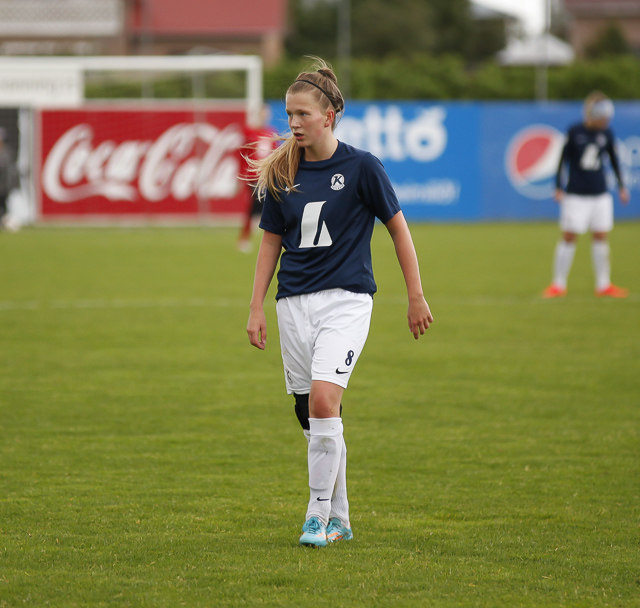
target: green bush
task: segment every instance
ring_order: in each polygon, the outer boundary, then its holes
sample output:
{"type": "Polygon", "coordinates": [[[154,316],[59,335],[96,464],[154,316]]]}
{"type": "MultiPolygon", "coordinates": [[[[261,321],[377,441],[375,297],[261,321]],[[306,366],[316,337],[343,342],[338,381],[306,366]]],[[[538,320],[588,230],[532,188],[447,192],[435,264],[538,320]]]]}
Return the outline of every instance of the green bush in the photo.
{"type": "Polygon", "coordinates": [[[613,98],[620,99],[640,99],[640,61],[632,56],[615,57],[611,56],[595,61],[582,61],[566,67],[550,69],[549,74],[549,95],[556,99],[571,99],[582,98],[595,89],[600,89],[613,98]]]}
{"type": "MultiPolygon", "coordinates": [[[[471,70],[460,55],[433,56],[428,54],[417,54],[409,58],[393,55],[381,60],[370,58],[354,58],[349,65],[351,99],[452,100],[533,100],[536,94],[536,67],[503,67],[490,60],[471,70]]],[[[630,55],[578,61],[568,66],[548,68],[548,97],[552,100],[582,99],[592,90],[601,89],[614,99],[640,99],[640,61],[630,55]]],[[[200,82],[187,75],[151,80],[140,79],[89,81],[86,87],[86,96],[91,99],[138,98],[145,96],[163,99],[200,97],[213,98],[241,98],[244,94],[244,81],[241,73],[206,74],[200,82]]],[[[264,72],[264,95],[266,99],[282,99],[288,87],[300,72],[309,66],[309,59],[285,59],[264,72]]],[[[333,63],[340,81],[344,86],[346,73],[339,61],[333,63]]]]}
{"type": "Polygon", "coordinates": [[[157,99],[183,99],[198,98],[239,99],[244,97],[244,75],[239,72],[222,72],[210,74],[197,73],[193,74],[187,73],[170,76],[165,75],[155,76],[141,73],[136,75],[123,76],[107,75],[101,79],[92,74],[85,86],[85,98],[90,99],[135,99],[146,97],[157,99]]]}
{"type": "MultiPolygon", "coordinates": [[[[353,59],[350,64],[351,98],[363,99],[512,100],[534,100],[536,93],[536,68],[532,66],[504,67],[491,61],[469,70],[462,58],[454,55],[438,57],[422,54],[409,58],[390,56],[383,60],[365,59],[353,59]]],[[[640,61],[632,56],[604,58],[596,61],[578,61],[568,66],[548,67],[548,98],[558,100],[581,99],[594,89],[601,89],[615,99],[640,99],[640,61]]],[[[265,71],[265,97],[269,99],[282,99],[287,88],[299,72],[309,63],[305,60],[286,59],[274,68],[265,71]]],[[[342,80],[341,66],[337,61],[334,66],[340,80],[342,80]]]]}

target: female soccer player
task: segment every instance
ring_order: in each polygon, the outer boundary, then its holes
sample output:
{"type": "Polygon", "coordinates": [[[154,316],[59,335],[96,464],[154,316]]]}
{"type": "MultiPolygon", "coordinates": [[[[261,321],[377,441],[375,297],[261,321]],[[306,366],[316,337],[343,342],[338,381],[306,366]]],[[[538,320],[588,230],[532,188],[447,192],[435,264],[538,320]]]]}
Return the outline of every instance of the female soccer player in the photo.
{"type": "Polygon", "coordinates": [[[384,223],[391,236],[408,291],[408,325],[417,340],[434,320],[423,294],[417,258],[411,235],[389,180],[380,162],[372,155],[338,141],[333,133],[339,116],[344,112],[344,101],[333,70],[320,59],[310,72],[301,72],[285,94],[290,134],[269,157],[254,162],[258,188],[265,198],[260,228],[264,230],[257,260],[247,331],[252,346],[265,349],[267,333],[263,302],[280,259],[276,305],[287,394],[294,394],[296,414],[307,436],[310,496],[300,545],[323,547],[329,542],[352,539],[346,483],[346,452],[341,414],[341,398],[368,336],[375,285],[372,269],[370,243],[376,216],[384,223]]]}
{"type": "Polygon", "coordinates": [[[610,99],[597,90],[587,97],[584,106],[584,122],[573,126],[568,130],[567,140],[563,149],[557,173],[555,199],[561,205],[560,225],[563,235],[555,249],[552,284],[543,291],[543,298],[563,297],[567,292],[567,281],[575,253],[577,236],[590,230],[592,234],[592,257],[595,275],[595,295],[616,298],[626,298],[629,291],[610,283],[609,245],[606,236],[613,226],[613,197],[607,190],[602,155],[608,155],[619,184],[619,196],[623,204],[629,203],[629,193],[623,185],[616,153],[613,133],[608,126],[614,114],[614,106],[610,99]],[[565,162],[568,166],[568,181],[565,192],[561,187],[562,170],[565,162]]]}

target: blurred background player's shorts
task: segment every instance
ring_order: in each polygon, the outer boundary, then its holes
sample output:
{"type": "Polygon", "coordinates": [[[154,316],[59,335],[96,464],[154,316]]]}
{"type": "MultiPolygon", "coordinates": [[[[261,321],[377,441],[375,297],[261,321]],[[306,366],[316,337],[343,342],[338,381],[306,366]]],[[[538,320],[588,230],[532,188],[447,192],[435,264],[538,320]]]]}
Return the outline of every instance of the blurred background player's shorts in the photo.
{"type": "Polygon", "coordinates": [[[592,196],[586,196],[567,193],[562,200],[560,218],[560,227],[563,232],[569,232],[575,234],[583,234],[589,231],[594,232],[608,232],[612,230],[614,221],[613,206],[613,196],[609,193],[592,196]]]}

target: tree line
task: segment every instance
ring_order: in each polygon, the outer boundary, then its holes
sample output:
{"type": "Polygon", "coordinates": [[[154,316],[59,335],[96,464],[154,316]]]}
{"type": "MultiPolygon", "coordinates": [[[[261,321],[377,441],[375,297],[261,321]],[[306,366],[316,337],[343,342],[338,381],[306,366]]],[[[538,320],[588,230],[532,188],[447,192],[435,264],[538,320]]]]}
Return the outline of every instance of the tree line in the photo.
{"type": "MultiPolygon", "coordinates": [[[[350,67],[350,90],[352,99],[401,99],[412,100],[423,99],[446,100],[532,100],[536,98],[536,67],[502,67],[493,62],[486,62],[472,69],[468,68],[462,57],[455,55],[436,57],[427,54],[408,57],[392,56],[383,59],[353,58],[350,67]]],[[[551,67],[547,70],[548,100],[569,100],[582,99],[593,89],[601,89],[614,99],[640,99],[640,63],[634,56],[625,56],[579,61],[567,66],[551,67]]],[[[279,99],[305,63],[299,59],[282,61],[279,65],[265,72],[264,90],[266,99],[279,99]]],[[[336,69],[340,80],[340,67],[337,63],[336,69]]]]}
{"type": "MultiPolygon", "coordinates": [[[[348,79],[350,96],[355,99],[433,99],[530,100],[536,97],[536,67],[508,67],[497,64],[495,56],[507,43],[504,23],[500,20],[473,20],[469,0],[349,0],[351,11],[351,55],[347,65],[339,55],[341,28],[340,0],[290,0],[290,30],[286,40],[286,57],[279,65],[265,72],[265,97],[278,98],[305,63],[301,56],[318,55],[333,61],[339,77],[348,79]]],[[[587,48],[587,59],[565,66],[548,68],[548,99],[579,99],[595,88],[602,89],[616,99],[632,99],[640,97],[640,63],[617,26],[611,24],[587,48]]],[[[558,17],[552,30],[559,35],[566,35],[566,23],[558,17]]]]}
{"type": "MultiPolygon", "coordinates": [[[[507,45],[504,23],[501,19],[474,20],[468,0],[289,0],[289,26],[285,44],[285,56],[277,66],[264,70],[264,94],[266,99],[279,99],[300,70],[310,63],[303,56],[316,55],[332,62],[342,86],[352,99],[461,100],[531,100],[536,98],[536,67],[504,67],[495,62],[495,54],[507,45]],[[347,25],[350,33],[349,62],[339,50],[347,25]],[[341,10],[348,1],[350,8],[348,24],[341,10]]],[[[565,66],[547,68],[548,100],[580,100],[594,89],[601,89],[614,99],[640,99],[640,61],[618,27],[612,23],[587,47],[587,58],[565,66]]],[[[205,97],[239,98],[244,96],[244,79],[239,73],[207,74],[197,86],[190,75],[175,76],[144,83],[118,80],[87,82],[85,94],[89,98],[111,98],[151,96],[157,98],[192,98],[195,90],[203,91],[205,97]]],[[[554,32],[561,35],[566,24],[558,17],[554,32]]]]}

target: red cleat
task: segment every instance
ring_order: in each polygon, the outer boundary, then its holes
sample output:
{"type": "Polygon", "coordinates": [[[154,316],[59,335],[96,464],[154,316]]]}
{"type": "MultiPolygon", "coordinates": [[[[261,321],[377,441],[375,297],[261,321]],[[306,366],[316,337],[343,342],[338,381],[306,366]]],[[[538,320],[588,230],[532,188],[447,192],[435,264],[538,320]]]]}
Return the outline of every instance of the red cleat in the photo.
{"type": "Polygon", "coordinates": [[[542,295],[543,298],[548,299],[552,298],[563,297],[567,294],[567,288],[562,288],[554,284],[552,284],[545,289],[542,295]]]}
{"type": "Polygon", "coordinates": [[[610,286],[600,290],[596,290],[596,296],[601,297],[622,298],[626,298],[629,294],[629,290],[625,288],[622,288],[612,284],[608,285],[610,286]]]}

